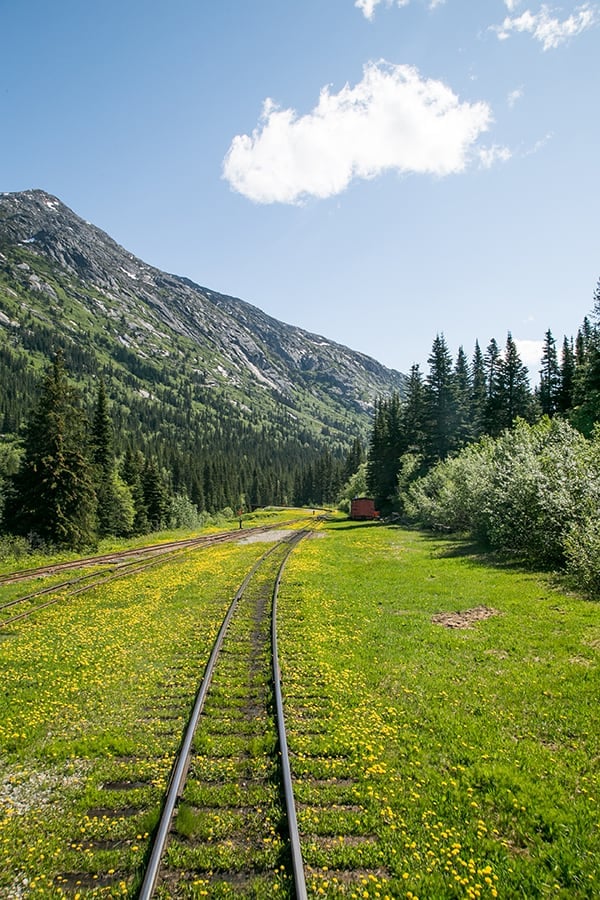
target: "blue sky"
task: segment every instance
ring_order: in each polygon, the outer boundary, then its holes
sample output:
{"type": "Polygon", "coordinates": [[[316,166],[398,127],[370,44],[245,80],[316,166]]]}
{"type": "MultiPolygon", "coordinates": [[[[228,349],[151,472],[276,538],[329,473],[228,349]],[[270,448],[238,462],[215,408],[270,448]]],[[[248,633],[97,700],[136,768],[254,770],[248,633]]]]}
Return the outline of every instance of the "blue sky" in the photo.
{"type": "Polygon", "coordinates": [[[404,372],[416,361],[424,367],[436,332],[443,332],[454,355],[461,343],[470,356],[476,337],[484,349],[492,336],[503,344],[510,329],[536,379],[535,349],[549,327],[558,341],[574,332],[591,308],[600,270],[600,124],[598,94],[600,59],[600,2],[509,0],[108,0],[83,3],[79,0],[0,0],[0,190],[46,189],[147,262],[216,290],[243,298],[280,319],[334,339],[404,372]]]}

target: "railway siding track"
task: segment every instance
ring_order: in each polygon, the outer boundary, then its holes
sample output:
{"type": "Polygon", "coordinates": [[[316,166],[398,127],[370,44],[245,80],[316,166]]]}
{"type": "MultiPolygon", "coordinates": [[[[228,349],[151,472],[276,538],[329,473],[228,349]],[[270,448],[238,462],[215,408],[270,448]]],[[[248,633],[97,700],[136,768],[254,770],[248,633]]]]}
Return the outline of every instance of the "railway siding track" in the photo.
{"type": "MultiPolygon", "coordinates": [[[[143,572],[147,569],[163,562],[169,562],[181,554],[240,539],[240,532],[236,530],[139,548],[6,574],[0,577],[0,587],[16,585],[26,581],[51,579],[64,572],[86,572],[66,579],[39,587],[35,590],[13,596],[0,603],[0,632],[42,610],[59,602],[73,597],[114,580],[143,572]]],[[[257,536],[292,523],[288,522],[245,529],[244,538],[252,535],[257,536]]]]}

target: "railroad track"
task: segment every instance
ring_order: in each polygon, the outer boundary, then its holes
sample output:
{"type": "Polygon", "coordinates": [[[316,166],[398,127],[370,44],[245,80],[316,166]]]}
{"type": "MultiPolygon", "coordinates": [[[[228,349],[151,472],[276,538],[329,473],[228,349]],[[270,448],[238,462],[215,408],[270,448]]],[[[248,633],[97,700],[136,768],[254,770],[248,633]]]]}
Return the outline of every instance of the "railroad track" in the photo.
{"type": "MultiPolygon", "coordinates": [[[[100,567],[100,571],[95,571],[80,575],[31,591],[0,604],[0,632],[18,621],[28,618],[40,610],[114,580],[139,573],[157,564],[170,561],[179,555],[190,551],[240,539],[240,531],[237,530],[148,546],[136,549],[101,555],[43,567],[29,569],[0,576],[0,586],[56,575],[62,572],[100,567]],[[51,595],[49,600],[43,599],[51,595]]],[[[281,528],[293,523],[287,522],[249,528],[243,531],[244,536],[265,533],[276,528],[281,528]]]]}
{"type": "Polygon", "coordinates": [[[304,900],[306,892],[286,738],[277,649],[277,594],[283,569],[292,549],[311,532],[303,529],[268,550],[249,573],[232,602],[215,643],[175,765],[138,899],[149,900],[154,896],[172,897],[187,896],[189,888],[204,885],[208,893],[230,887],[238,896],[254,896],[280,889],[282,894],[304,900]]]}
{"type": "MultiPolygon", "coordinates": [[[[130,816],[134,832],[144,829],[136,822],[153,820],[156,813],[135,801],[149,787],[144,777],[135,775],[135,759],[126,761],[131,777],[122,783],[104,784],[104,790],[117,804],[90,810],[88,816],[99,822],[99,835],[93,844],[82,845],[84,868],[56,876],[55,884],[66,896],[91,891],[125,888],[126,895],[143,900],[152,898],[231,897],[263,897],[275,895],[300,900],[307,898],[288,756],[277,653],[277,591],[288,556],[315,529],[294,530],[271,546],[253,566],[230,603],[213,646],[185,726],[141,873],[102,871],[99,862],[103,851],[132,841],[112,838],[111,823],[117,819],[125,830],[130,816]],[[107,830],[105,839],[100,835],[104,824],[107,830]]],[[[157,730],[181,708],[177,675],[168,687],[174,702],[169,716],[168,699],[151,724],[157,730]]]]}

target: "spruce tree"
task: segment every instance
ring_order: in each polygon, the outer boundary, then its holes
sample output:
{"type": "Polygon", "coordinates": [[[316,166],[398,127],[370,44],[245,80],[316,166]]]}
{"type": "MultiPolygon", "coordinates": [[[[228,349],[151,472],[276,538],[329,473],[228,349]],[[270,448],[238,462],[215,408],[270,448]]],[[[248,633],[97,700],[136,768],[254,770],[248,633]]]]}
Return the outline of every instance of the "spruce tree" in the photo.
{"type": "Polygon", "coordinates": [[[499,401],[500,418],[503,428],[512,426],[517,417],[530,418],[532,405],[532,397],[529,384],[528,371],[521,360],[515,343],[510,332],[508,332],[504,356],[501,360],[499,368],[499,401]]]}
{"type": "Polygon", "coordinates": [[[473,356],[471,370],[471,417],[473,436],[474,440],[478,439],[485,431],[486,394],[487,390],[484,358],[478,341],[476,341],[473,356]]]}
{"type": "Polygon", "coordinates": [[[501,375],[500,371],[501,365],[501,353],[496,339],[492,338],[488,345],[484,359],[485,377],[487,389],[484,417],[484,432],[495,437],[502,431],[504,424],[501,414],[501,375]]]}
{"type": "Polygon", "coordinates": [[[95,472],[95,484],[97,499],[97,507],[98,529],[100,535],[104,535],[118,533],[121,529],[117,526],[118,514],[118,493],[115,481],[115,461],[113,447],[113,428],[109,413],[104,381],[100,381],[98,389],[92,425],[91,438],[91,449],[95,472]]]}
{"type": "Polygon", "coordinates": [[[430,370],[426,380],[425,396],[426,410],[426,427],[428,456],[431,462],[443,459],[456,447],[456,407],[452,387],[452,360],[443,334],[438,334],[434,340],[431,353],[428,359],[430,370]]]}
{"type": "Polygon", "coordinates": [[[451,380],[451,387],[455,418],[453,444],[455,449],[460,449],[473,439],[472,383],[470,370],[467,358],[462,346],[460,346],[451,380]]]}
{"type": "Polygon", "coordinates": [[[96,497],[94,489],[93,470],[89,455],[87,423],[77,393],[68,381],[63,355],[59,352],[45,375],[36,408],[27,425],[24,443],[24,457],[19,471],[15,478],[11,509],[13,527],[21,533],[33,535],[56,546],[80,549],[93,544],[96,538],[96,497]]]}
{"type": "Polygon", "coordinates": [[[549,328],[545,335],[540,376],[539,400],[543,414],[553,417],[559,408],[559,400],[561,388],[561,379],[556,348],[556,342],[549,328]]]}
{"type": "Polygon", "coordinates": [[[357,436],[353,442],[351,448],[348,452],[342,468],[341,476],[343,484],[350,479],[357,471],[360,465],[364,462],[365,454],[360,440],[357,436]]]}
{"type": "Polygon", "coordinates": [[[402,411],[402,419],[406,445],[406,451],[417,456],[423,456],[426,448],[426,418],[425,387],[423,381],[423,377],[418,364],[414,364],[410,370],[406,396],[402,411]]]}
{"type": "Polygon", "coordinates": [[[401,455],[406,451],[406,436],[404,430],[401,401],[398,394],[394,393],[389,399],[378,401],[369,446],[367,465],[367,486],[380,510],[386,511],[392,508],[397,491],[397,484],[401,455]]]}
{"type": "Polygon", "coordinates": [[[560,386],[558,398],[558,410],[562,415],[566,415],[571,409],[573,405],[574,379],[575,377],[575,359],[572,339],[569,341],[565,335],[563,341],[560,370],[560,386]]]}
{"type": "Polygon", "coordinates": [[[136,534],[145,534],[151,529],[148,517],[148,510],[144,494],[144,490],[142,482],[142,475],[145,465],[145,460],[140,451],[134,451],[129,446],[126,450],[122,465],[122,479],[129,488],[133,502],[134,510],[134,517],[131,530],[136,534]]]}

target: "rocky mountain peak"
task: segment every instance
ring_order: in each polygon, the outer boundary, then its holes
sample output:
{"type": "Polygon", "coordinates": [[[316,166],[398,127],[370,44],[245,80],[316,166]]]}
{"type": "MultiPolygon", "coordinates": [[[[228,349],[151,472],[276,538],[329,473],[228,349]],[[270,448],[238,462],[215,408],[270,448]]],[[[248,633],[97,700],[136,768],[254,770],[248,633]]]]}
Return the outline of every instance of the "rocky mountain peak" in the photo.
{"type": "MultiPolygon", "coordinates": [[[[30,260],[10,269],[10,274],[22,285],[36,291],[56,292],[35,269],[36,258],[48,264],[66,292],[96,318],[105,318],[113,331],[118,322],[118,341],[140,357],[168,356],[176,334],[194,343],[208,377],[250,393],[267,390],[293,408],[303,404],[307,392],[320,403],[366,415],[377,396],[404,388],[404,376],[379,364],[376,360],[315,334],[274,319],[249,303],[197,285],[188,279],[165,273],[135,257],[100,229],[82,219],[57,198],[39,189],[21,192],[0,194],[0,254],[7,248],[17,248],[30,260]]],[[[51,311],[56,325],[60,327],[61,309],[57,306],[51,311]]]]}

